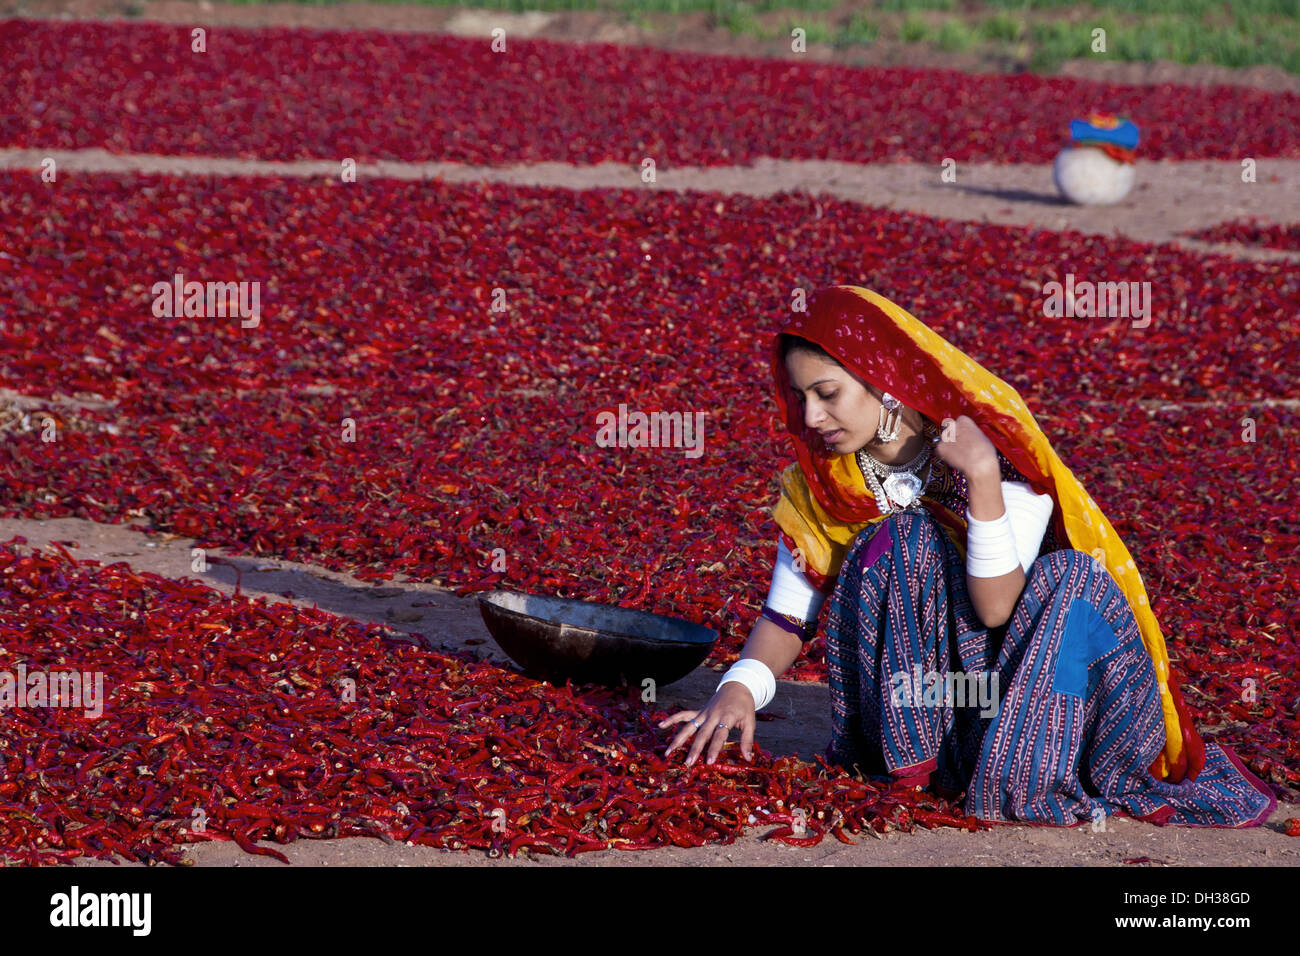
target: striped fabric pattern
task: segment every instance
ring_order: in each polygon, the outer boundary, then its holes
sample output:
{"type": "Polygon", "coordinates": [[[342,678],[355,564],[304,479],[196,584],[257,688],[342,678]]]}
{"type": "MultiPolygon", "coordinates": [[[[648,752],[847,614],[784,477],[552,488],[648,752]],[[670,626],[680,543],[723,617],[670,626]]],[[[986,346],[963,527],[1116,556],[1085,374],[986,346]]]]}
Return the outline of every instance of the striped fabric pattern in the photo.
{"type": "Polygon", "coordinates": [[[828,603],[825,632],[832,707],[832,740],[827,756],[841,765],[965,796],[965,812],[987,821],[1072,825],[1119,813],[1157,823],[1228,827],[1258,826],[1277,806],[1273,793],[1222,746],[1206,744],[1206,764],[1196,779],[1173,784],[1157,780],[1148,770],[1167,740],[1155,671],[1126,597],[1106,571],[1088,555],[1068,548],[1040,556],[1030,570],[1025,590],[1010,621],[998,628],[985,628],[976,617],[967,592],[964,562],[932,514],[911,510],[871,526],[855,538],[828,603]]]}

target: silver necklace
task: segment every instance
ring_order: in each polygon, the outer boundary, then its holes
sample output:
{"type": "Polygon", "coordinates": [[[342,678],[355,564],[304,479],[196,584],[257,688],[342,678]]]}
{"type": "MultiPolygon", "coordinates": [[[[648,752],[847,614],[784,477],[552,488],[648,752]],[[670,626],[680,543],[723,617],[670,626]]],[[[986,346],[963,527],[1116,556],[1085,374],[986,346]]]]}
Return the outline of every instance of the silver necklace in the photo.
{"type": "Polygon", "coordinates": [[[879,461],[861,449],[856,454],[857,462],[883,513],[901,512],[917,502],[933,474],[932,445],[927,442],[918,455],[905,464],[892,466],[879,461]],[[926,474],[923,479],[920,473],[924,468],[926,474]]]}

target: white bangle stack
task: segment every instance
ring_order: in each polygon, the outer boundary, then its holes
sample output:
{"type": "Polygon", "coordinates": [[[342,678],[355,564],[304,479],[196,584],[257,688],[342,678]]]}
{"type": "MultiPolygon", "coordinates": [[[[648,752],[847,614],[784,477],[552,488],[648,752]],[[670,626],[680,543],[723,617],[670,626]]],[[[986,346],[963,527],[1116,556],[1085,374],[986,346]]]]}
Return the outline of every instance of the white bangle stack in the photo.
{"type": "Polygon", "coordinates": [[[1010,516],[1006,512],[997,519],[988,521],[972,518],[967,510],[967,572],[971,577],[984,578],[998,577],[1010,573],[1021,566],[1016,547],[1010,516]]]}
{"type": "Polygon", "coordinates": [[[774,698],[776,686],[775,677],[769,667],[757,659],[743,658],[732,665],[718,685],[718,690],[729,681],[741,682],[751,693],[755,702],[755,711],[760,710],[774,698]]]}

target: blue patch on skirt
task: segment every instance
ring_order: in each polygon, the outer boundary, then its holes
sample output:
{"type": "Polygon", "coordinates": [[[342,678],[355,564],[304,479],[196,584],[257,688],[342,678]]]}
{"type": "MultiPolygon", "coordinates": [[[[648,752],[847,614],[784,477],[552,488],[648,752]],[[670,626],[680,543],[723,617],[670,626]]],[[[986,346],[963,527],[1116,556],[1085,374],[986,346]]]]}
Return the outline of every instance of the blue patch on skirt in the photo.
{"type": "Polygon", "coordinates": [[[1088,601],[1076,598],[1069,608],[1065,630],[1056,665],[1053,687],[1054,692],[1085,699],[1089,690],[1089,669],[1091,665],[1119,648],[1119,641],[1113,630],[1088,601]]]}

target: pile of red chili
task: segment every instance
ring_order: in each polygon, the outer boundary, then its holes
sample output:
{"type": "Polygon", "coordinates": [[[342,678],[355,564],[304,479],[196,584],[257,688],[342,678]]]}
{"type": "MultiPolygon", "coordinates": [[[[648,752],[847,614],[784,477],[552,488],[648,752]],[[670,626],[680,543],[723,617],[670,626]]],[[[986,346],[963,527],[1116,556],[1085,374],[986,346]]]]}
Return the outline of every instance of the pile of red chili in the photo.
{"type": "Polygon", "coordinates": [[[1065,143],[1069,119],[1086,107],[1101,107],[1132,118],[1142,131],[1142,155],[1150,159],[1300,156],[1300,95],[1231,86],[1117,85],[1070,77],[848,66],[793,57],[743,58],[600,43],[584,45],[511,35],[507,51],[498,51],[489,38],[374,31],[315,31],[211,27],[205,52],[194,54],[188,24],[8,20],[0,37],[0,61],[6,65],[6,110],[0,114],[0,146],[52,149],[99,147],[114,153],[239,156],[279,161],[302,158],[435,160],[498,165],[544,161],[627,164],[652,156],[659,166],[749,164],[762,157],[934,163],[949,155],[960,161],[1048,163],[1065,143]]]}
{"type": "MultiPolygon", "coordinates": [[[[1295,486],[1300,447],[1294,371],[1300,364],[1300,269],[1289,263],[1250,263],[1124,240],[952,222],[801,195],[764,199],[709,194],[557,190],[374,181],[362,184],[63,175],[52,185],[26,173],[0,173],[0,279],[8,297],[0,324],[0,384],[36,399],[79,393],[99,403],[47,444],[37,432],[10,433],[0,445],[0,515],[134,521],[239,553],[276,555],[380,580],[401,575],[466,590],[498,586],[639,606],[701,622],[721,632],[712,662],[734,660],[760,607],[775,550],[775,472],[792,458],[775,418],[765,346],[789,303],[791,274],[806,288],[847,280],[881,290],[1020,389],[1058,451],[1114,523],[1142,572],[1183,690],[1205,734],[1235,746],[1254,772],[1284,788],[1300,784],[1300,663],[1289,632],[1300,565],[1295,486]],[[153,315],[150,285],[180,272],[192,280],[264,280],[262,323],[153,315]],[[706,412],[705,454],[692,460],[676,449],[598,448],[595,414],[616,407],[706,412]],[[1069,272],[1094,280],[1152,279],[1151,323],[1045,316],[1042,285],[1069,272]],[[356,422],[355,442],[340,440],[344,419],[356,422]],[[494,288],[506,290],[506,310],[493,310],[494,288]],[[491,568],[499,548],[507,570],[491,568]]],[[[818,640],[786,676],[822,680],[826,669],[818,640]]]]}
{"type": "Polygon", "coordinates": [[[83,855],[179,863],[183,844],[229,838],[250,852],[284,856],[254,842],[358,836],[499,855],[529,851],[558,854],[731,842],[749,826],[778,825],[767,837],[802,846],[866,829],[977,825],[926,793],[905,789],[885,790],[827,767],[757,753],[753,764],[739,761],[732,744],[718,765],[685,768],[680,752],[665,761],[661,713],[640,702],[639,693],[552,686],[465,656],[432,652],[322,612],[225,596],[201,584],[134,573],[123,563],[78,562],[60,548],[23,554],[0,544],[0,671],[100,673],[103,681],[102,715],[90,716],[78,708],[11,706],[0,714],[0,857],[27,863],[61,862],[83,855]]]}
{"type": "Polygon", "coordinates": [[[1286,250],[1300,250],[1300,224],[1287,225],[1262,221],[1256,218],[1246,218],[1221,223],[1203,230],[1187,233],[1189,237],[1209,242],[1239,244],[1286,250]]]}

